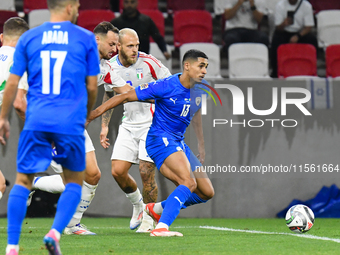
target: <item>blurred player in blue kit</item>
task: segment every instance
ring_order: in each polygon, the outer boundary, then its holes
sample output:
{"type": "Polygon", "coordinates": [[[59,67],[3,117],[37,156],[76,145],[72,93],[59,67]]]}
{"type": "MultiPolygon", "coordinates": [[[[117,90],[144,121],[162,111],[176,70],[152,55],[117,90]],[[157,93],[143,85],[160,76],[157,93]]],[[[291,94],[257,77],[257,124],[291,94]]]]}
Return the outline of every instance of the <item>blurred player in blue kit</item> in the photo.
{"type": "Polygon", "coordinates": [[[199,148],[199,157],[202,163],[205,155],[200,106],[199,100],[191,100],[203,93],[200,87],[208,65],[208,58],[203,52],[196,50],[190,50],[183,56],[183,72],[155,82],[142,84],[135,89],[123,94],[115,96],[91,112],[89,120],[92,120],[102,114],[106,111],[122,103],[134,101],[143,101],[153,99],[155,100],[155,111],[152,124],[148,133],[146,141],[146,147],[148,155],[152,158],[160,172],[167,178],[174,182],[177,187],[169,196],[165,202],[147,204],[146,209],[147,213],[154,219],[157,224],[155,229],[150,234],[150,236],[184,236],[178,232],[169,231],[169,227],[178,215],[181,208],[185,208],[188,206],[205,202],[214,196],[214,190],[212,185],[206,174],[200,168],[201,164],[191,151],[184,141],[184,134],[192,119],[195,132],[197,136],[199,148]]]}
{"type": "Polygon", "coordinates": [[[80,201],[85,165],[85,138],[84,133],[86,117],[95,103],[97,92],[97,76],[99,72],[99,57],[96,41],[93,33],[74,25],[78,16],[79,0],[47,0],[48,6],[51,13],[50,21],[23,34],[17,43],[13,66],[5,87],[4,98],[0,118],[0,142],[5,144],[5,138],[9,137],[10,127],[8,117],[12,103],[15,97],[20,78],[27,70],[29,88],[27,96],[27,106],[25,126],[19,138],[17,162],[17,176],[16,181],[9,195],[8,206],[8,243],[5,254],[12,255],[18,254],[21,226],[26,213],[26,203],[35,173],[45,171],[52,161],[51,144],[55,143],[57,154],[53,159],[58,163],[62,165],[66,184],[65,189],[58,202],[56,215],[51,229],[44,239],[45,245],[51,255],[57,255],[61,254],[59,243],[61,233],[71,219],[80,201]]]}

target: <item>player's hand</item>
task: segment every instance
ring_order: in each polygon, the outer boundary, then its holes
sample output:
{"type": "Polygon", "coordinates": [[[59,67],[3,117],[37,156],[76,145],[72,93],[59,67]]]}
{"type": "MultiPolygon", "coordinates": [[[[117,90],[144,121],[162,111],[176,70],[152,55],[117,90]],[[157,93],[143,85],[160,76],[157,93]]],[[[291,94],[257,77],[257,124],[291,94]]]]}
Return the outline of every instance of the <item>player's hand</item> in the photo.
{"type": "Polygon", "coordinates": [[[199,152],[199,155],[198,153],[197,157],[202,165],[203,163],[204,165],[205,157],[205,149],[203,148],[198,148],[199,152]]]}
{"type": "Polygon", "coordinates": [[[163,52],[164,57],[165,55],[166,60],[169,60],[171,57],[170,53],[166,52],[163,52]]]}
{"type": "Polygon", "coordinates": [[[108,127],[102,127],[100,135],[100,142],[103,148],[107,149],[110,145],[109,140],[107,137],[108,131],[108,127]]]}
{"type": "Polygon", "coordinates": [[[6,145],[6,141],[9,137],[10,133],[10,125],[8,120],[6,119],[0,119],[0,143],[4,145],[6,145]]]}
{"type": "Polygon", "coordinates": [[[296,35],[292,36],[290,39],[290,43],[297,43],[299,39],[300,38],[296,35]]]}

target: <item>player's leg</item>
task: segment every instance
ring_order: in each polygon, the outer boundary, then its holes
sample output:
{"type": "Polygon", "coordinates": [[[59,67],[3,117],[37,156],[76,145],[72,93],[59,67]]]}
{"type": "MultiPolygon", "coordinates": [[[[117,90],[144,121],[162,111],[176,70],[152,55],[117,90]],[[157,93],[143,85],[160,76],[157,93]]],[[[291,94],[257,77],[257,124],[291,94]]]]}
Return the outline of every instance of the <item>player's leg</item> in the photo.
{"type": "Polygon", "coordinates": [[[65,229],[64,233],[67,234],[90,235],[94,235],[96,234],[90,231],[83,224],[79,224],[84,213],[90,205],[95,195],[95,192],[98,186],[99,181],[101,176],[101,173],[97,163],[94,147],[90,138],[85,131],[85,139],[86,159],[86,163],[85,176],[82,188],[82,194],[80,202],[75,213],[65,229]]]}
{"type": "Polygon", "coordinates": [[[136,181],[134,179],[128,172],[132,164],[132,163],[139,164],[138,155],[138,151],[139,149],[138,144],[131,131],[122,126],[120,126],[117,138],[114,146],[112,155],[111,159],[112,161],[112,167],[111,171],[113,177],[126,196],[130,201],[133,206],[133,212],[132,217],[130,223],[130,229],[136,229],[140,224],[142,220],[143,210],[143,199],[139,189],[138,189],[136,181]]]}
{"type": "Polygon", "coordinates": [[[1,170],[0,171],[0,201],[2,197],[5,192],[6,188],[6,180],[1,170]]]}
{"type": "Polygon", "coordinates": [[[156,227],[156,229],[151,232],[150,236],[182,236],[182,234],[177,232],[169,232],[168,229],[178,215],[182,206],[187,200],[191,195],[191,194],[196,188],[196,183],[195,178],[192,177],[190,168],[190,164],[183,151],[177,151],[168,156],[160,168],[160,172],[167,178],[175,183],[177,187],[169,196],[166,203],[162,214],[156,227]]]}
{"type": "Polygon", "coordinates": [[[133,206],[133,211],[132,216],[130,222],[130,229],[132,230],[137,228],[141,224],[143,213],[143,199],[139,189],[138,189],[136,181],[134,179],[128,172],[132,164],[130,162],[118,160],[112,160],[112,175],[119,186],[125,194],[133,206]]]}
{"type": "Polygon", "coordinates": [[[11,190],[9,196],[7,209],[8,225],[7,231],[8,233],[8,245],[6,249],[6,254],[8,254],[12,251],[16,255],[19,250],[19,241],[22,223],[26,214],[27,207],[26,202],[29,195],[35,173],[44,171],[50,163],[52,156],[50,152],[50,143],[48,142],[48,138],[44,132],[38,132],[25,130],[21,132],[19,140],[17,158],[17,176],[15,184],[11,190]],[[40,158],[36,158],[38,154],[40,158]]]}
{"type": "Polygon", "coordinates": [[[85,145],[85,135],[70,135],[52,134],[52,139],[56,145],[56,149],[58,154],[58,158],[55,157],[56,162],[63,165],[65,182],[65,189],[58,201],[56,215],[51,229],[48,234],[44,238],[45,247],[50,251],[51,254],[61,254],[59,246],[59,240],[62,232],[73,216],[80,201],[84,176],[84,171],[86,166],[85,145]],[[59,251],[56,253],[52,251],[59,251]]]}
{"type": "MultiPolygon", "coordinates": [[[[158,189],[157,184],[155,180],[155,167],[154,163],[142,160],[140,160],[139,169],[143,185],[143,192],[142,190],[143,198],[143,209],[145,209],[146,204],[151,203],[155,203],[157,200],[158,193],[158,189]]],[[[145,210],[143,210],[143,214],[142,221],[137,231],[135,232],[140,233],[144,233],[151,232],[154,228],[154,220],[147,214],[145,210]]]]}
{"type": "MultiPolygon", "coordinates": [[[[139,135],[138,133],[134,134],[139,138],[140,135],[142,138],[139,143],[139,156],[140,161],[139,165],[139,169],[143,186],[143,192],[142,190],[144,206],[142,207],[145,209],[145,205],[149,203],[153,203],[157,201],[158,191],[157,184],[155,178],[155,170],[156,166],[146,152],[145,141],[149,128],[144,128],[139,131],[139,135]]],[[[143,209],[143,216],[141,224],[136,232],[139,233],[144,233],[151,232],[154,228],[154,222],[152,218],[143,209]]]]}
{"type": "Polygon", "coordinates": [[[19,250],[19,241],[21,230],[22,223],[25,217],[27,208],[26,202],[29,194],[34,176],[34,174],[29,174],[17,173],[16,181],[14,185],[9,194],[8,202],[7,206],[8,224],[8,231],[7,229],[8,237],[8,244],[6,250],[6,254],[18,254],[19,250]]]}

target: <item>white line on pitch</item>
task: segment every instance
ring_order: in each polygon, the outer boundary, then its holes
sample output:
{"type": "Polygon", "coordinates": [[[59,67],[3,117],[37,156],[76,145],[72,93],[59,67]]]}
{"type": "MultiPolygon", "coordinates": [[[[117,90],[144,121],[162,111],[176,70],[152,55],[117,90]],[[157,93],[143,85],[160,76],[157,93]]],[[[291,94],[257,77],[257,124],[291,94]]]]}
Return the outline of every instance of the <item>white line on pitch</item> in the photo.
{"type": "Polygon", "coordinates": [[[338,243],[340,243],[340,239],[339,239],[324,237],[317,236],[305,234],[298,234],[279,232],[268,232],[252,230],[248,230],[236,229],[219,227],[209,226],[201,226],[198,228],[210,229],[215,230],[226,231],[235,232],[239,232],[255,234],[259,234],[278,235],[285,235],[298,237],[303,238],[311,239],[328,241],[332,241],[338,243]]]}

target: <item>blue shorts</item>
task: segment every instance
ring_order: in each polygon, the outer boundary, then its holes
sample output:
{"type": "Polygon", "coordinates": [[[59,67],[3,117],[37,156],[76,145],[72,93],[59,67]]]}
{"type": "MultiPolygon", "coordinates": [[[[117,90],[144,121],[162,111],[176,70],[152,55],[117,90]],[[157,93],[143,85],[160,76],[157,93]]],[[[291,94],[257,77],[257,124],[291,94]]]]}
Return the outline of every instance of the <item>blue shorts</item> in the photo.
{"type": "Polygon", "coordinates": [[[20,135],[18,147],[17,164],[17,170],[19,173],[32,174],[45,171],[50,164],[52,159],[66,168],[72,171],[84,171],[86,166],[85,145],[85,135],[70,135],[39,131],[23,130],[20,135]],[[53,141],[58,155],[52,156],[51,152],[52,148],[51,145],[53,141]]]}
{"type": "Polygon", "coordinates": [[[195,171],[198,167],[202,166],[202,165],[196,156],[192,152],[189,147],[183,140],[174,140],[168,137],[160,136],[148,135],[146,141],[146,148],[147,152],[150,157],[154,162],[158,170],[159,170],[162,165],[167,157],[174,153],[178,151],[183,151],[186,155],[190,163],[192,171],[195,171]]]}

